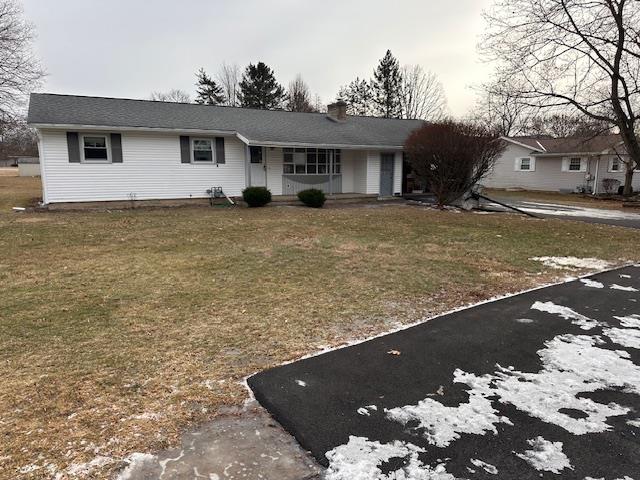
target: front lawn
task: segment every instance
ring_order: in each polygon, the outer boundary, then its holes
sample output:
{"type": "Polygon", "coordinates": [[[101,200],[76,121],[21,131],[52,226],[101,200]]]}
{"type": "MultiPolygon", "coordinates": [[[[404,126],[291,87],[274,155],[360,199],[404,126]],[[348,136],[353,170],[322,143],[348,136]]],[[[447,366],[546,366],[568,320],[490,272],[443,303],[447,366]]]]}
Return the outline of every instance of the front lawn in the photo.
{"type": "Polygon", "coordinates": [[[4,369],[0,382],[0,478],[92,475],[103,479],[127,454],[176,446],[181,430],[213,417],[221,406],[241,404],[248,395],[240,381],[248,374],[344,341],[379,333],[399,323],[409,323],[464,304],[534,286],[553,279],[559,273],[528,259],[533,256],[572,255],[620,261],[639,261],[637,231],[599,225],[524,218],[512,215],[442,212],[415,206],[356,206],[320,210],[286,207],[256,209],[199,207],[99,212],[11,213],[4,207],[38,196],[38,191],[3,179],[0,210],[0,276],[3,288],[0,315],[0,360],[4,369]]]}

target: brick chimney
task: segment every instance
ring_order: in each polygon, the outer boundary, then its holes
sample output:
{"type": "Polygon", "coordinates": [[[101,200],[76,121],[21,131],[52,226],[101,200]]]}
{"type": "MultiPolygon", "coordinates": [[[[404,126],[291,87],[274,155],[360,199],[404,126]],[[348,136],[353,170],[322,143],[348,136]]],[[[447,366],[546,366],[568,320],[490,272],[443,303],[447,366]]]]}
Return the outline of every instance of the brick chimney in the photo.
{"type": "Polygon", "coordinates": [[[338,101],[328,105],[327,108],[327,113],[328,117],[335,121],[342,122],[346,121],[347,117],[347,104],[343,101],[338,101]]]}

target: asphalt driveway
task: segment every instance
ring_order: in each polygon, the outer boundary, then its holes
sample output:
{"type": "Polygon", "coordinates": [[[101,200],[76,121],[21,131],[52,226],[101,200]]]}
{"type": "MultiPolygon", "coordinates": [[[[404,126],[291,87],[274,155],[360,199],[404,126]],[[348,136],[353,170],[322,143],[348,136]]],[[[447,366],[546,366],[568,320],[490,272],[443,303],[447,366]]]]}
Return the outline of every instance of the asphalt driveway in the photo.
{"type": "Polygon", "coordinates": [[[640,271],[640,267],[628,267],[592,276],[586,280],[560,284],[462,310],[392,334],[260,373],[247,380],[258,400],[327,469],[327,480],[394,479],[538,479],[542,478],[593,479],[640,478],[640,271]]]}
{"type": "MultiPolygon", "coordinates": [[[[554,218],[581,221],[589,223],[603,224],[640,229],[640,214],[637,209],[621,210],[594,208],[563,204],[521,200],[515,200],[511,198],[502,198],[494,195],[495,199],[542,218],[554,218]]],[[[510,211],[500,205],[482,200],[481,206],[485,209],[499,211],[510,211]]]]}

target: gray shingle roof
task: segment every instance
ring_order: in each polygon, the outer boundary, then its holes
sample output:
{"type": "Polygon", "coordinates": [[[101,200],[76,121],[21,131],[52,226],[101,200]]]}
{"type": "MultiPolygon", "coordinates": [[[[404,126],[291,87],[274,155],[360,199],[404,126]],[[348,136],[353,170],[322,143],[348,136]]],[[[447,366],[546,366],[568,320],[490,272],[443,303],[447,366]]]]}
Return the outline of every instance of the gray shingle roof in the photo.
{"type": "Polygon", "coordinates": [[[358,146],[401,146],[412,131],[424,124],[422,120],[403,120],[368,117],[348,116],[345,122],[335,122],[322,113],[300,113],[153,101],[51,94],[31,94],[28,117],[29,124],[87,125],[94,126],[156,128],[186,130],[216,130],[236,132],[255,143],[261,142],[358,146]]]}
{"type": "Polygon", "coordinates": [[[541,150],[542,146],[545,154],[587,153],[599,153],[612,151],[616,148],[620,150],[620,146],[623,141],[619,134],[610,134],[608,135],[599,135],[587,137],[572,137],[558,138],[529,136],[507,137],[510,139],[526,145],[536,150],[541,150]]]}

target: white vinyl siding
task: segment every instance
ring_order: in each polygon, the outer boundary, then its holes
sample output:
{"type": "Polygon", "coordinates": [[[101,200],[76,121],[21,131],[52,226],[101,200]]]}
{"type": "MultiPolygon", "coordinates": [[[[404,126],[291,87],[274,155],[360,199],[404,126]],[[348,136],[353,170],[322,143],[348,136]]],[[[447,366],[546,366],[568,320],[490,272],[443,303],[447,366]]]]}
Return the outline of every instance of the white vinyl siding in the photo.
{"type": "Polygon", "coordinates": [[[229,196],[238,196],[245,187],[245,157],[244,144],[234,137],[225,137],[225,164],[181,164],[179,136],[170,134],[151,134],[136,132],[122,132],[123,163],[70,163],[68,157],[66,131],[45,130],[41,132],[41,160],[45,177],[44,196],[47,203],[116,200],[130,200],[134,195],[136,200],[159,199],[203,198],[208,196],[205,190],[219,185],[229,196]]]}

